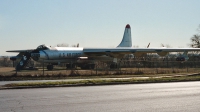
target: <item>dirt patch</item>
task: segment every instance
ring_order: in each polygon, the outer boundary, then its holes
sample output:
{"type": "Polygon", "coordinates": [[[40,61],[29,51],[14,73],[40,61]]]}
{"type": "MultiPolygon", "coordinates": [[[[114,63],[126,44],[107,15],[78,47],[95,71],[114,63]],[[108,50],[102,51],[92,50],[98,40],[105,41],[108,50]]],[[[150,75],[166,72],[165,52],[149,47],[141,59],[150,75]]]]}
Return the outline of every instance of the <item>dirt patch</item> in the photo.
{"type": "Polygon", "coordinates": [[[13,67],[0,67],[0,73],[9,72],[15,71],[15,68],[13,67]]]}

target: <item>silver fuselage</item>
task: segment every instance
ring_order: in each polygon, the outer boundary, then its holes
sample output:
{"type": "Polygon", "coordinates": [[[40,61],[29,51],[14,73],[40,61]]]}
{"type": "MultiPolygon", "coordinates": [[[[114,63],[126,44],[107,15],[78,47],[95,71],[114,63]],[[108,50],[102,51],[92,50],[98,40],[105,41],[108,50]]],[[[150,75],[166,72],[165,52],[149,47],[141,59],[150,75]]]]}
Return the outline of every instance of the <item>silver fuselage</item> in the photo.
{"type": "Polygon", "coordinates": [[[31,56],[33,60],[41,63],[72,63],[78,62],[79,63],[91,61],[97,60],[106,61],[111,61],[114,59],[110,57],[105,55],[106,56],[91,56],[89,57],[88,55],[84,54],[83,49],[84,48],[68,47],[55,47],[55,48],[44,50],[40,50],[40,51],[35,53],[31,53],[31,56]]]}

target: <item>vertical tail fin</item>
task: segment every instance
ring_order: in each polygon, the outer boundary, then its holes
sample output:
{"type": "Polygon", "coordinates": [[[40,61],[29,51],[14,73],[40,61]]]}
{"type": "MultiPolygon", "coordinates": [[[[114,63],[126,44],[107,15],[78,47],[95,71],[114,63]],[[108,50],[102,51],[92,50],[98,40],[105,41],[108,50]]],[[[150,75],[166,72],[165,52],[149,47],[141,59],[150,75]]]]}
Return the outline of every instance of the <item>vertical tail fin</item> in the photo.
{"type": "Polygon", "coordinates": [[[127,24],[125,28],[125,29],[122,41],[121,42],[117,47],[132,47],[132,43],[131,32],[131,28],[129,24],[127,24]]]}

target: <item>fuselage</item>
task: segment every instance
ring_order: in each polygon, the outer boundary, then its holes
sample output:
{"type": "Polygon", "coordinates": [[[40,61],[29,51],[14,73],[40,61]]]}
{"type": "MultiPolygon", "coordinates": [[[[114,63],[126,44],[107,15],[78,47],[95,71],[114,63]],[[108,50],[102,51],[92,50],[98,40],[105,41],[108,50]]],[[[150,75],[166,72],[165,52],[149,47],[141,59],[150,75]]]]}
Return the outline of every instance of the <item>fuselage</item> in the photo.
{"type": "Polygon", "coordinates": [[[83,48],[79,47],[59,47],[49,48],[48,46],[48,49],[43,49],[37,50],[31,53],[31,56],[33,60],[38,62],[45,63],[52,63],[56,64],[63,63],[71,63],[80,62],[78,63],[89,61],[97,60],[112,61],[113,58],[110,57],[105,55],[103,56],[97,56],[99,57],[93,56],[89,56],[85,54],[84,55],[83,48]]]}
{"type": "Polygon", "coordinates": [[[79,58],[77,57],[82,57],[84,56],[83,52],[83,48],[69,47],[54,47],[56,48],[52,48],[43,50],[39,50],[32,53],[31,54],[32,59],[34,59],[35,61],[42,62],[46,62],[44,63],[48,62],[50,63],[53,62],[68,62],[69,60],[73,61],[74,60],[79,58]]]}

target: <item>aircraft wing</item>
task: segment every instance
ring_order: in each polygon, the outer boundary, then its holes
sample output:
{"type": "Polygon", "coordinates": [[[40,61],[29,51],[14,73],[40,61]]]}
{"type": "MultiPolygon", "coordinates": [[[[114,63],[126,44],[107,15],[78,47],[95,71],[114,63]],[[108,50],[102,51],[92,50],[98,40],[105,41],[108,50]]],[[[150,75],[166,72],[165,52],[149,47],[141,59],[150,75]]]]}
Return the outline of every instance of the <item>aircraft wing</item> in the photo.
{"type": "Polygon", "coordinates": [[[31,49],[27,50],[10,50],[5,52],[17,52],[22,53],[27,52],[31,52],[35,49],[31,49]]]}
{"type": "Polygon", "coordinates": [[[135,51],[133,49],[123,48],[84,48],[83,50],[84,54],[92,56],[96,56],[107,55],[112,53],[113,54],[129,54],[135,51]]]}
{"type": "Polygon", "coordinates": [[[90,55],[97,56],[101,55],[114,54],[114,55],[121,54],[125,54],[140,53],[154,53],[169,52],[183,52],[196,51],[200,51],[200,48],[131,48],[127,47],[129,48],[84,48],[83,51],[86,55],[90,55]]]}
{"type": "Polygon", "coordinates": [[[83,51],[85,53],[96,53],[111,52],[116,52],[121,53],[126,52],[130,53],[141,52],[156,53],[157,52],[177,52],[192,51],[200,51],[200,48],[84,48],[83,51]]]}

